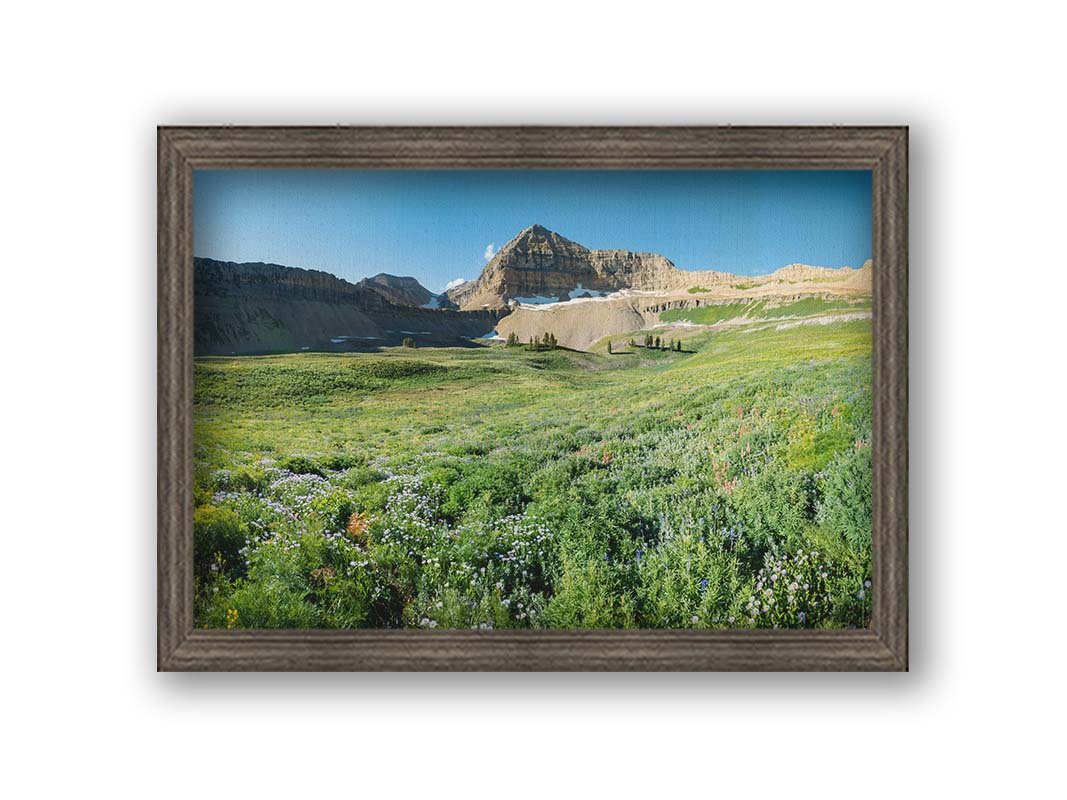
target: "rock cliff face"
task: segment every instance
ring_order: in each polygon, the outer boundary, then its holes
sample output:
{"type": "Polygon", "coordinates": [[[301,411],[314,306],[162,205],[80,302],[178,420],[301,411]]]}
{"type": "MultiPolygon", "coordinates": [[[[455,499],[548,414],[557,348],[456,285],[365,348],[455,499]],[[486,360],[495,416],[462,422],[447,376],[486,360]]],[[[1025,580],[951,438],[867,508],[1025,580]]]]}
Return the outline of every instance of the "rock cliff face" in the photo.
{"type": "Polygon", "coordinates": [[[723,273],[698,273],[679,270],[665,257],[652,253],[641,253],[624,250],[591,250],[539,225],[533,225],[523,230],[503,247],[486,266],[478,279],[461,285],[449,291],[449,297],[463,309],[502,308],[511,300],[542,302],[569,300],[587,293],[594,295],[626,289],[656,291],[683,288],[694,281],[703,280],[707,282],[729,278],[723,273]]]}
{"type": "Polygon", "coordinates": [[[396,276],[384,273],[380,273],[374,276],[362,279],[355,285],[375,291],[387,300],[398,305],[431,308],[457,308],[445,295],[437,295],[426,289],[416,278],[396,276]]]}
{"type": "Polygon", "coordinates": [[[477,279],[451,288],[446,295],[434,295],[413,278],[380,274],[352,284],[327,273],[268,264],[240,264],[195,258],[195,348],[198,355],[357,349],[400,343],[406,336],[426,345],[455,345],[496,332],[502,337],[514,332],[522,341],[551,331],[564,346],[584,349],[603,336],[655,326],[662,311],[761,300],[774,305],[814,296],[852,300],[871,296],[872,272],[870,261],[858,269],[817,267],[795,264],[761,276],[742,276],[722,272],[680,270],[661,255],[620,250],[590,250],[536,224],[523,230],[497,253],[477,279]]]}
{"type": "Polygon", "coordinates": [[[846,280],[858,291],[869,290],[870,278],[869,264],[859,271],[848,268],[834,269],[793,264],[768,275],[748,277],[717,271],[680,270],[662,255],[621,250],[591,250],[539,225],[524,228],[495,255],[476,280],[466,282],[448,291],[449,298],[463,309],[501,308],[514,301],[524,304],[563,302],[585,296],[596,296],[622,290],[650,293],[671,293],[697,288],[721,297],[757,287],[764,293],[777,294],[781,285],[826,283],[844,287],[846,280]]]}
{"type": "Polygon", "coordinates": [[[495,328],[500,312],[426,309],[393,303],[372,287],[350,283],[327,273],[271,264],[222,262],[197,257],[194,262],[194,348],[196,355],[215,355],[351,349],[398,343],[408,336],[423,344],[454,345],[484,335],[495,328]]]}

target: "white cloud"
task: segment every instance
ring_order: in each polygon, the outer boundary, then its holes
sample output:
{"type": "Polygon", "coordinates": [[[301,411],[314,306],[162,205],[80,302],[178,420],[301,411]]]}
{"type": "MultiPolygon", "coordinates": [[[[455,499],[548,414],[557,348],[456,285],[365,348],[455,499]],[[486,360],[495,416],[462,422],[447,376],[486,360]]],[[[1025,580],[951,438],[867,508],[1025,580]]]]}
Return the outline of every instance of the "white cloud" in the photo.
{"type": "Polygon", "coordinates": [[[486,247],[483,255],[485,260],[488,262],[492,259],[496,252],[495,247],[495,243],[489,243],[486,247]]]}
{"type": "Polygon", "coordinates": [[[465,278],[457,278],[448,282],[445,287],[445,292],[465,282],[465,278]]]}

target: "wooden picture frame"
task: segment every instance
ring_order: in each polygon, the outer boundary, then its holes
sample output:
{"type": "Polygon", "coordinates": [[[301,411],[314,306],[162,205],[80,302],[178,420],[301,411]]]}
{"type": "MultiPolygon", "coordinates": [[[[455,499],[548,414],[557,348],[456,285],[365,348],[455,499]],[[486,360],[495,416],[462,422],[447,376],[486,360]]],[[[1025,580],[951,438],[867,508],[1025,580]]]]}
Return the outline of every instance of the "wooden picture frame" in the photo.
{"type": "Polygon", "coordinates": [[[157,669],[162,670],[792,670],[907,671],[908,665],[908,128],[904,127],[163,127],[158,129],[158,549],[157,669]],[[456,631],[452,630],[193,630],[193,303],[192,196],[194,170],[231,168],[785,169],[871,169],[873,228],[873,610],[869,630],[456,631]]]}

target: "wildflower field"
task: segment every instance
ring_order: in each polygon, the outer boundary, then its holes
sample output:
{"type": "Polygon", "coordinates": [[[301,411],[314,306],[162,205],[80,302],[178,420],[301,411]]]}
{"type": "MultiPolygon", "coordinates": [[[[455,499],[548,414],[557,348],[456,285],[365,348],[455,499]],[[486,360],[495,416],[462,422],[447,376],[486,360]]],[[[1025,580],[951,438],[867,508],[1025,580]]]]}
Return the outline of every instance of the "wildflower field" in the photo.
{"type": "Polygon", "coordinates": [[[630,347],[635,332],[598,343],[590,353],[495,345],[476,348],[385,348],[381,352],[197,359],[195,370],[195,609],[197,626],[217,628],[419,627],[426,628],[626,628],[864,627],[869,623],[871,552],[871,331],[869,319],[792,327],[754,326],[718,331],[683,329],[683,351],[630,347]]]}

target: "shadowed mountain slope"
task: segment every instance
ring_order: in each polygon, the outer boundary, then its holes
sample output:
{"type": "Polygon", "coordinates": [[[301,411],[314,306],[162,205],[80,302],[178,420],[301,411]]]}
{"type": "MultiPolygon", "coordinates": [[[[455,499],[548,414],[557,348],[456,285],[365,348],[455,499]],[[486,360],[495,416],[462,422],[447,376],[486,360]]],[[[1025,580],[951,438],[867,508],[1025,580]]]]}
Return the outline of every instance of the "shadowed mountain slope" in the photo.
{"type": "Polygon", "coordinates": [[[397,344],[407,336],[422,344],[455,345],[493,330],[501,314],[489,311],[465,312],[449,309],[428,309],[393,303],[374,287],[351,283],[325,272],[268,264],[223,262],[198,257],[194,261],[194,347],[196,355],[220,355],[370,347],[385,344],[397,344]]]}
{"type": "Polygon", "coordinates": [[[426,289],[415,277],[406,277],[396,276],[385,273],[380,273],[374,276],[362,279],[357,285],[376,292],[391,302],[400,305],[429,308],[457,308],[445,294],[435,294],[426,289]]]}

